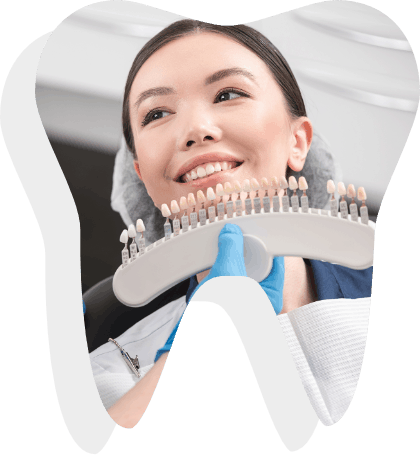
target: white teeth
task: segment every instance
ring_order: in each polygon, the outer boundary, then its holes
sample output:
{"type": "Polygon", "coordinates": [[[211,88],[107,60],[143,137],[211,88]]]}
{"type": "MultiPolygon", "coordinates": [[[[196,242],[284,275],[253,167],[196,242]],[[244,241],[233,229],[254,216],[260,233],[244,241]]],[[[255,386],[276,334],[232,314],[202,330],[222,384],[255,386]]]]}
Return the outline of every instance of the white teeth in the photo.
{"type": "Polygon", "coordinates": [[[206,165],[199,166],[195,169],[187,173],[182,177],[182,181],[187,183],[198,178],[204,178],[216,172],[224,171],[232,169],[236,167],[234,163],[223,162],[221,165],[219,161],[214,163],[209,163],[206,165]]]}
{"type": "Polygon", "coordinates": [[[206,176],[207,174],[206,175],[206,170],[202,167],[198,167],[197,169],[197,173],[198,177],[202,178],[206,176]]]}
{"type": "Polygon", "coordinates": [[[121,236],[120,237],[120,242],[126,244],[128,241],[128,232],[125,228],[122,232],[121,236]]]}
{"type": "Polygon", "coordinates": [[[136,232],[135,228],[133,224],[130,224],[128,230],[128,234],[130,238],[134,238],[136,236],[136,232]]]}

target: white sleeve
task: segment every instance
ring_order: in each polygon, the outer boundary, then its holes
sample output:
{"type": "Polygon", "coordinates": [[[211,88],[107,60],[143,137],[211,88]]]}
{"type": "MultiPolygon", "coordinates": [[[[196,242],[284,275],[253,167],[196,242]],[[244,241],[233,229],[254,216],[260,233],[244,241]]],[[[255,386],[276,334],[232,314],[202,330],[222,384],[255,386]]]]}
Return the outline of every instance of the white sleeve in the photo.
{"type": "Polygon", "coordinates": [[[337,422],[344,414],[350,404],[356,389],[361,369],[365,348],[369,319],[370,297],[357,299],[339,299],[319,301],[304,306],[278,317],[304,387],[313,407],[319,418],[324,425],[331,425],[337,422]]]}

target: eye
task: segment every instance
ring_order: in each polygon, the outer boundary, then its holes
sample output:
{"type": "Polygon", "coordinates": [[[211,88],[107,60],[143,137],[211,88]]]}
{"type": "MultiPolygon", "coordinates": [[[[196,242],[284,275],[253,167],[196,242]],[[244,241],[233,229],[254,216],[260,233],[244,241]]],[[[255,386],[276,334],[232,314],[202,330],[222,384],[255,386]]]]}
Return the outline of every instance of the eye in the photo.
{"type": "Polygon", "coordinates": [[[158,120],[171,114],[171,112],[161,110],[157,109],[154,109],[147,114],[142,122],[142,126],[144,127],[145,126],[149,123],[153,121],[158,120]]]}
{"type": "Polygon", "coordinates": [[[248,97],[250,96],[246,93],[232,88],[227,88],[229,89],[225,89],[217,94],[215,99],[215,103],[219,103],[222,102],[227,101],[241,97],[248,97]]]}

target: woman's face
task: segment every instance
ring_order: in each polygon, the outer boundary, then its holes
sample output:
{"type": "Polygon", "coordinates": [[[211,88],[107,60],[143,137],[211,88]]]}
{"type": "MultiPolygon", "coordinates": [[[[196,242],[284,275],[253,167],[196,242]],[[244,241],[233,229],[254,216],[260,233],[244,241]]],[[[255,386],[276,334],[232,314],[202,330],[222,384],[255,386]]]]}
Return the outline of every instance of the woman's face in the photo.
{"type": "Polygon", "coordinates": [[[201,33],[184,37],[168,44],[153,54],[139,70],[133,83],[129,98],[132,128],[137,158],[135,162],[136,171],[144,182],[149,194],[158,208],[182,197],[202,189],[205,195],[208,187],[215,189],[217,183],[240,181],[241,185],[245,179],[255,178],[260,182],[264,176],[271,182],[271,177],[285,175],[287,165],[298,171],[302,169],[312,136],[312,126],[306,117],[292,121],[288,113],[284,96],[265,63],[256,55],[245,47],[224,36],[213,33],[201,33]]]}

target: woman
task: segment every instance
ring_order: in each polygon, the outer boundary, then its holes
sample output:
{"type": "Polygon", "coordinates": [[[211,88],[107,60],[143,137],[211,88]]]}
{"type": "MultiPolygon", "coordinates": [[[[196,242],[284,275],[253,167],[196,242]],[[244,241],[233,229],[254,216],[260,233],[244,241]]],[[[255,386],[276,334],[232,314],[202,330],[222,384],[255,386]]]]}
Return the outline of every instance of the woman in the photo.
{"type": "MultiPolygon", "coordinates": [[[[283,176],[302,171],[313,139],[313,127],[307,116],[301,93],[291,70],[280,52],[260,33],[244,25],[225,27],[187,20],[172,24],[148,42],[135,59],[127,79],[123,108],[123,130],[126,143],[133,156],[134,168],[156,207],[208,187],[215,187],[217,183],[255,178],[259,181],[264,177],[283,176]],[[198,178],[193,178],[200,168],[206,170],[209,164],[209,171],[198,178]],[[217,162],[223,171],[212,172],[212,168],[218,168],[217,162]]],[[[332,265],[290,257],[276,259],[268,283],[260,283],[268,295],[276,313],[284,313],[323,298],[339,298],[339,291],[332,292],[328,276],[338,276],[325,270],[332,265]]],[[[176,319],[166,343],[161,343],[157,352],[154,365],[146,375],[108,410],[112,418],[122,426],[130,427],[135,425],[147,407],[161,373],[186,303],[185,298],[176,308],[176,319]]],[[[187,302],[200,284],[214,276],[242,274],[240,270],[226,270],[226,243],[235,244],[234,253],[241,251],[241,234],[234,228],[223,232],[220,239],[218,260],[210,273],[206,271],[192,277],[187,302]]],[[[371,271],[356,277],[367,284],[349,292],[351,298],[370,296],[371,271]]]]}

